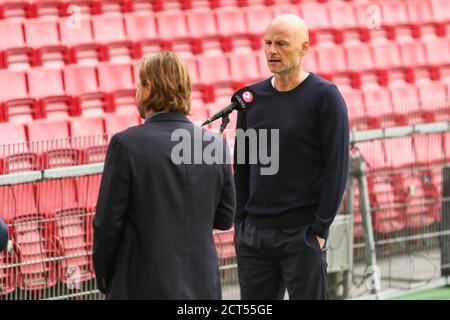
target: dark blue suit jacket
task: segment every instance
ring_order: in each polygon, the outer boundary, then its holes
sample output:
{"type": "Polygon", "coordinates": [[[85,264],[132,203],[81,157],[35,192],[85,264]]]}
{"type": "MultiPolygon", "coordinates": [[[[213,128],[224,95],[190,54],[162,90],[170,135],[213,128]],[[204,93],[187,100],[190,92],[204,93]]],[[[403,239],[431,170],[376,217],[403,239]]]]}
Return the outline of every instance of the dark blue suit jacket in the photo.
{"type": "Polygon", "coordinates": [[[8,240],[8,230],[7,226],[1,218],[0,221],[0,252],[6,249],[8,240]]]}
{"type": "MultiPolygon", "coordinates": [[[[195,126],[181,113],[168,112],[154,115],[142,125],[130,128],[113,136],[108,148],[95,216],[93,221],[94,231],[93,261],[99,289],[111,299],[221,299],[221,291],[219,266],[212,230],[217,229],[226,230],[232,226],[235,206],[235,192],[230,163],[218,164],[177,164],[172,161],[172,152],[178,153],[179,140],[173,141],[172,134],[177,128],[188,134],[192,150],[183,155],[190,157],[199,156],[210,143],[194,142],[194,134],[203,134],[207,131],[195,126]]],[[[227,149],[223,137],[214,134],[216,144],[227,149]]]]}

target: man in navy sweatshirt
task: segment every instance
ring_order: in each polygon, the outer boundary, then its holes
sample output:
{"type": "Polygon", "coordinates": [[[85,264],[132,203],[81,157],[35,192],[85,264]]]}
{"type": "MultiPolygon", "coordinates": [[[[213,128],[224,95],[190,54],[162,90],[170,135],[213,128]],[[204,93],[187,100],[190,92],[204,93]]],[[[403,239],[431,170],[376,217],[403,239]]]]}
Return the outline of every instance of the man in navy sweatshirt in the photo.
{"type": "MultiPolygon", "coordinates": [[[[260,162],[236,161],[240,158],[248,158],[250,140],[242,150],[236,142],[234,156],[234,173],[237,197],[235,225],[235,242],[242,299],[283,299],[287,288],[290,299],[328,299],[325,247],[329,230],[340,205],[347,181],[349,154],[349,133],[347,108],[343,98],[335,85],[311,72],[302,70],[302,61],[310,45],[307,26],[302,19],[294,15],[284,14],[274,18],[267,28],[264,37],[264,48],[268,66],[274,76],[251,86],[254,92],[255,102],[252,108],[238,114],[237,129],[258,131],[278,129],[278,141],[269,141],[268,150],[278,150],[272,146],[277,142],[279,150],[279,170],[274,174],[266,175],[260,170],[265,166],[260,162]],[[240,151],[246,154],[239,156],[240,151]]],[[[261,147],[259,143],[253,149],[261,147]]]]}

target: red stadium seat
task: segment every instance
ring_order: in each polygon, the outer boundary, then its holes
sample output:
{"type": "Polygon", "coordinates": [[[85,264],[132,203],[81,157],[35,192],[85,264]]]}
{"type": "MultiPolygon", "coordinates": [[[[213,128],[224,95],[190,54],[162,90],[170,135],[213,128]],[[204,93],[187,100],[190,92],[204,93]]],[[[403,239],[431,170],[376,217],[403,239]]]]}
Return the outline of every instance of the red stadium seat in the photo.
{"type": "Polygon", "coordinates": [[[247,22],[248,30],[251,34],[255,34],[259,35],[264,33],[267,26],[272,19],[272,12],[269,10],[267,10],[267,7],[259,5],[254,5],[252,6],[245,7],[241,9],[245,14],[247,22]]]}
{"type": "Polygon", "coordinates": [[[77,20],[70,17],[68,18],[61,18],[59,21],[59,26],[61,41],[64,45],[70,46],[93,43],[94,42],[92,29],[91,24],[91,20],[83,17],[77,20]]]}
{"type": "Polygon", "coordinates": [[[368,166],[370,171],[377,171],[386,168],[386,158],[382,140],[373,140],[375,141],[362,142],[357,144],[356,146],[360,151],[366,162],[368,166]]]}
{"type": "Polygon", "coordinates": [[[274,17],[283,14],[293,14],[298,15],[299,11],[299,8],[295,5],[288,3],[279,3],[281,4],[273,5],[272,8],[272,13],[274,17]]]}
{"type": "Polygon", "coordinates": [[[431,7],[433,18],[434,21],[438,22],[442,22],[449,21],[450,19],[450,3],[446,0],[431,0],[431,7]]]}
{"type": "Polygon", "coordinates": [[[108,55],[108,60],[122,62],[131,60],[135,58],[135,49],[132,43],[128,41],[125,32],[125,25],[122,16],[110,15],[103,15],[92,18],[92,24],[94,37],[95,41],[106,46],[108,55]]]}
{"type": "Polygon", "coordinates": [[[77,117],[79,118],[74,118],[69,122],[70,134],[72,138],[72,144],[74,148],[80,151],[81,163],[92,163],[104,161],[106,154],[107,143],[105,138],[103,122],[102,118],[89,118],[77,117]]]}
{"type": "Polygon", "coordinates": [[[0,23],[0,50],[3,50],[11,48],[18,48],[25,47],[25,42],[22,24],[20,21],[12,20],[2,20],[0,23]]]}
{"type": "Polygon", "coordinates": [[[228,60],[230,65],[231,77],[234,81],[245,83],[251,83],[259,79],[259,74],[257,56],[253,53],[235,54],[228,54],[228,60]]]}
{"type": "Polygon", "coordinates": [[[4,123],[0,123],[0,132],[3,132],[0,136],[0,174],[4,174],[32,170],[36,168],[38,163],[36,154],[30,152],[26,137],[25,129],[22,124],[4,123]]]}
{"type": "Polygon", "coordinates": [[[22,23],[20,21],[10,20],[0,20],[0,57],[4,61],[0,61],[0,67],[4,66],[10,69],[19,70],[27,69],[37,64],[36,54],[32,48],[25,46],[25,41],[22,23]]]}
{"type": "Polygon", "coordinates": [[[129,13],[124,15],[124,19],[126,34],[128,39],[135,42],[145,40],[154,40],[158,38],[155,17],[154,13],[129,13]]]}
{"type": "Polygon", "coordinates": [[[29,19],[24,21],[24,28],[26,43],[29,46],[37,49],[38,55],[38,63],[45,66],[60,67],[71,62],[68,48],[60,44],[59,35],[58,24],[56,21],[43,19],[29,19]]]}
{"type": "Polygon", "coordinates": [[[109,115],[104,118],[105,133],[109,135],[125,130],[130,127],[135,126],[139,124],[137,111],[136,113],[122,114],[117,114],[109,115]]]}
{"type": "Polygon", "coordinates": [[[417,0],[411,0],[406,2],[408,10],[409,20],[411,23],[416,24],[423,24],[433,22],[433,18],[431,9],[431,5],[429,1],[417,0]]]}
{"type": "Polygon", "coordinates": [[[36,0],[38,1],[34,0],[33,1],[29,1],[33,6],[34,15],[35,15],[40,18],[42,17],[49,18],[53,18],[58,19],[60,15],[65,15],[65,11],[66,7],[64,3],[62,1],[52,0],[40,0],[42,1],[36,0]]]}
{"type": "Polygon", "coordinates": [[[135,89],[131,65],[127,64],[114,64],[102,63],[97,66],[99,83],[101,91],[111,94],[113,104],[116,110],[135,110],[135,89]]]}
{"type": "Polygon", "coordinates": [[[330,19],[329,17],[329,13],[326,6],[318,3],[311,2],[309,3],[304,3],[300,4],[300,16],[304,19],[310,30],[322,29],[326,29],[331,27],[330,19]]]}
{"type": "Polygon", "coordinates": [[[366,118],[363,97],[361,91],[353,89],[346,89],[342,88],[341,92],[346,102],[348,109],[348,114],[351,128],[362,129],[366,129],[366,118]]]}
{"type": "Polygon", "coordinates": [[[0,18],[12,19],[19,20],[30,18],[34,15],[33,13],[33,9],[31,4],[25,1],[16,0],[14,1],[3,1],[3,3],[0,3],[0,18]]]}
{"type": "Polygon", "coordinates": [[[407,167],[415,163],[416,163],[415,152],[414,154],[412,139],[411,137],[404,137],[400,138],[394,138],[385,140],[384,142],[386,154],[386,165],[394,169],[398,169],[403,167],[407,167]]]}
{"type": "Polygon", "coordinates": [[[4,88],[8,88],[8,90],[0,90],[0,117],[4,121],[17,122],[21,123],[31,121],[40,118],[41,116],[39,109],[35,100],[28,98],[26,75],[22,72],[14,71],[0,70],[0,87],[4,88]]]}
{"type": "Polygon", "coordinates": [[[411,41],[409,42],[404,42],[398,43],[398,48],[399,46],[402,65],[405,67],[414,67],[426,65],[427,61],[424,49],[422,43],[415,41],[411,41]]]}
{"type": "Polygon", "coordinates": [[[214,13],[216,17],[217,21],[218,29],[219,34],[226,36],[232,35],[247,34],[247,26],[245,18],[245,13],[238,9],[231,7],[226,7],[224,8],[220,8],[214,9],[214,13]]]}
{"type": "Polygon", "coordinates": [[[77,110],[80,110],[81,114],[86,115],[103,115],[104,112],[110,110],[110,104],[109,99],[106,93],[100,91],[98,84],[96,68],[92,66],[71,65],[64,68],[63,73],[66,93],[74,97],[77,104],[77,110]]]}
{"type": "Polygon", "coordinates": [[[58,69],[42,68],[31,68],[28,72],[29,95],[39,101],[41,113],[44,118],[66,118],[73,115],[79,114],[79,111],[74,109],[73,103],[71,97],[65,94],[62,72],[58,69]]]}
{"type": "MultiPolygon", "coordinates": [[[[268,66],[266,57],[264,53],[260,51],[257,55],[259,68],[259,72],[260,78],[267,78],[273,76],[273,75],[270,71],[268,66]]],[[[316,72],[315,71],[318,69],[313,67],[316,66],[316,62],[315,55],[313,55],[313,52],[308,52],[307,57],[308,55],[311,57],[306,59],[304,68],[310,68],[305,70],[316,72]]]]}
{"type": "Polygon", "coordinates": [[[382,23],[389,26],[392,25],[398,25],[405,24],[409,23],[408,10],[406,2],[397,0],[391,1],[384,1],[379,3],[382,9],[382,23]]]}
{"type": "Polygon", "coordinates": [[[207,9],[193,9],[185,11],[186,18],[189,34],[193,37],[199,38],[210,37],[214,37],[218,35],[218,27],[217,27],[214,15],[214,11],[207,9]]]}
{"type": "Polygon", "coordinates": [[[434,118],[433,117],[433,113],[431,112],[422,111],[420,107],[420,101],[417,90],[415,86],[411,84],[404,84],[404,85],[392,87],[390,89],[392,100],[394,113],[405,117],[409,123],[426,122],[432,122],[434,118]]]}
{"type": "Polygon", "coordinates": [[[374,63],[374,67],[378,69],[394,68],[402,65],[402,63],[399,49],[396,43],[392,41],[372,42],[371,44],[373,55],[374,63]]]}
{"type": "Polygon", "coordinates": [[[372,55],[371,49],[369,45],[362,43],[358,43],[360,44],[354,43],[356,44],[346,45],[345,47],[345,51],[347,59],[348,71],[360,71],[372,69],[374,66],[374,61],[372,55]]]}
{"type": "Polygon", "coordinates": [[[342,46],[328,45],[320,45],[316,47],[317,60],[319,68],[319,72],[328,74],[332,74],[336,72],[340,72],[345,71],[348,69],[346,62],[344,49],[342,46]]]}
{"type": "Polygon", "coordinates": [[[208,56],[205,55],[197,57],[199,74],[200,78],[200,83],[208,85],[221,82],[227,82],[230,80],[230,76],[227,58],[223,56],[208,56]]]}
{"type": "Polygon", "coordinates": [[[439,163],[444,160],[444,155],[442,139],[440,134],[420,134],[413,137],[416,156],[417,162],[423,165],[428,165],[436,163],[439,163]]]}
{"type": "Polygon", "coordinates": [[[96,205],[101,181],[101,175],[92,175],[88,176],[84,176],[80,177],[77,181],[77,192],[79,197],[79,201],[80,207],[85,209],[86,212],[95,212],[96,205]]]}
{"type": "MultiPolygon", "coordinates": [[[[335,29],[339,29],[350,28],[358,27],[358,23],[355,11],[354,4],[346,2],[342,2],[328,2],[326,5],[329,12],[329,16],[330,20],[331,28],[335,29]]],[[[366,27],[365,23],[363,26],[366,27]]]]}
{"type": "MultiPolygon", "coordinates": [[[[310,47],[308,50],[307,54],[303,57],[302,62],[302,66],[306,71],[317,72],[318,68],[316,56],[316,51],[314,47],[310,47]]],[[[264,65],[265,69],[268,69],[266,60],[265,55],[263,52],[260,56],[261,56],[260,64],[262,62],[264,65]]]]}
{"type": "Polygon", "coordinates": [[[447,121],[450,117],[450,113],[448,109],[449,105],[449,98],[446,92],[446,88],[444,84],[438,81],[432,81],[434,82],[425,83],[417,86],[422,110],[427,111],[433,112],[436,121],[440,121],[444,120],[447,121]]]}
{"type": "Polygon", "coordinates": [[[432,65],[438,65],[448,63],[450,62],[450,46],[449,42],[447,38],[436,38],[438,39],[428,41],[424,43],[425,51],[428,63],[432,65]]]}
{"type": "MultiPolygon", "coordinates": [[[[163,11],[164,12],[160,12],[155,16],[158,30],[159,37],[165,40],[171,40],[179,38],[189,38],[190,34],[187,27],[186,20],[184,14],[176,11],[171,11],[167,12],[163,11]]],[[[191,33],[192,37],[196,35],[191,33]]]]}
{"type": "Polygon", "coordinates": [[[32,122],[26,125],[27,138],[31,143],[30,145],[31,151],[39,155],[40,163],[40,168],[49,168],[70,166],[79,164],[79,152],[73,148],[70,139],[68,124],[65,120],[41,120],[32,122]]]}

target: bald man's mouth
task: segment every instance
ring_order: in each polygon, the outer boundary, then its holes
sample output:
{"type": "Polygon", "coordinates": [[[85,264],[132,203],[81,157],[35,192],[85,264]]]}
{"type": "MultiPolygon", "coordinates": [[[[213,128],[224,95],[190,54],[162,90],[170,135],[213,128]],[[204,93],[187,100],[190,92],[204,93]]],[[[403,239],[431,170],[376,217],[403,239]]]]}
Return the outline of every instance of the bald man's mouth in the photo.
{"type": "Polygon", "coordinates": [[[269,59],[268,62],[271,63],[280,63],[281,61],[282,60],[274,59],[269,59]]]}

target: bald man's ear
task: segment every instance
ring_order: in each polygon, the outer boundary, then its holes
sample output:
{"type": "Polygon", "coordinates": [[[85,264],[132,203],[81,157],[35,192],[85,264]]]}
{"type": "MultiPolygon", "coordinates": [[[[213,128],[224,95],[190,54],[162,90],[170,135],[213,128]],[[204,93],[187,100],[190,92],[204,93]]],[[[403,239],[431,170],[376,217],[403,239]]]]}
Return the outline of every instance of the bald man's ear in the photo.
{"type": "Polygon", "coordinates": [[[300,54],[302,57],[305,56],[310,46],[310,42],[308,41],[306,41],[302,43],[302,47],[300,53],[300,54]]]}

